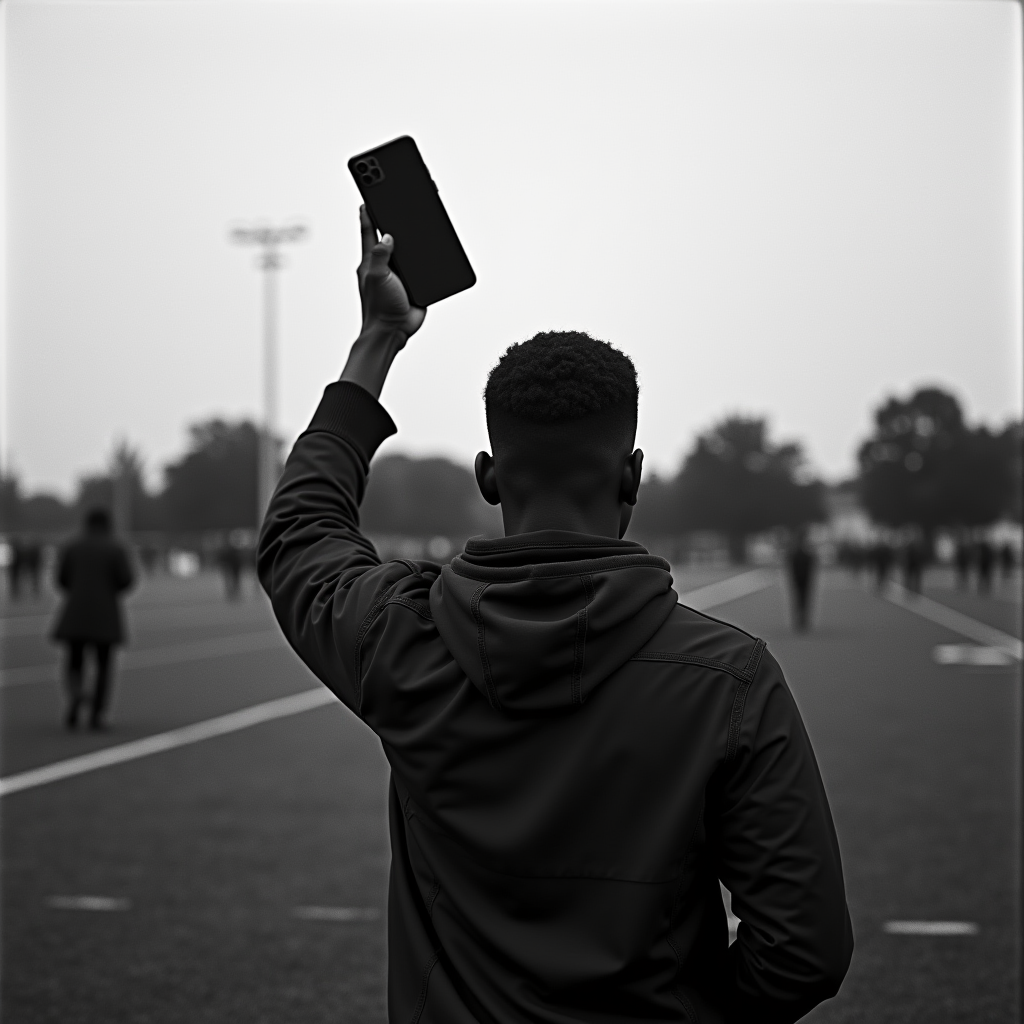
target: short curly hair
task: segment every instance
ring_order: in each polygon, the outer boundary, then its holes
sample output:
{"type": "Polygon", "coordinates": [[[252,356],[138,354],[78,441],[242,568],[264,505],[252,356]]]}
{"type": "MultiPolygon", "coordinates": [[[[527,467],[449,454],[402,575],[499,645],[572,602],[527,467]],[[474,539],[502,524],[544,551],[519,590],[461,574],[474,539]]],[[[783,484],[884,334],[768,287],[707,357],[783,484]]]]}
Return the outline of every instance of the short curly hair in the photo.
{"type": "Polygon", "coordinates": [[[574,420],[615,408],[636,413],[639,392],[636,369],[631,359],[610,344],[579,331],[539,332],[528,340],[510,346],[490,373],[484,392],[485,407],[489,415],[496,410],[533,423],[556,423],[574,420]]]}

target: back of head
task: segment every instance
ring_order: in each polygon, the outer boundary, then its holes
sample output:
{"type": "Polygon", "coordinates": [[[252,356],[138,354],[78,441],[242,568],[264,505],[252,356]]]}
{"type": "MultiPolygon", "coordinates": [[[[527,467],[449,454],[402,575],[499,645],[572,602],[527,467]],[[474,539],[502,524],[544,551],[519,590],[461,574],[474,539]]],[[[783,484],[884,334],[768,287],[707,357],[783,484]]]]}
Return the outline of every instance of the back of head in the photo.
{"type": "Polygon", "coordinates": [[[488,429],[498,472],[507,479],[514,477],[526,486],[540,489],[572,487],[574,481],[585,489],[606,476],[609,486],[617,487],[623,458],[631,451],[637,427],[638,389],[636,369],[630,358],[609,344],[582,332],[541,332],[526,341],[509,347],[489,376],[484,395],[488,429]]]}
{"type": "Polygon", "coordinates": [[[111,519],[109,511],[105,507],[98,506],[89,509],[84,518],[85,531],[89,534],[99,536],[111,534],[111,519]]]}

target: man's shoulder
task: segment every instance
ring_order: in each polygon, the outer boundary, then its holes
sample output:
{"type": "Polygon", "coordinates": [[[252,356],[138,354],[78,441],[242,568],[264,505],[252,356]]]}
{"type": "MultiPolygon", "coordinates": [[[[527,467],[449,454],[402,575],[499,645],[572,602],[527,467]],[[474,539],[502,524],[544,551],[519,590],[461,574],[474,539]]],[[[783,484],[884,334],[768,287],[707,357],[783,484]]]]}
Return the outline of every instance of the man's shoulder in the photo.
{"type": "Polygon", "coordinates": [[[633,656],[633,661],[661,662],[674,662],[724,671],[742,680],[750,681],[765,649],[765,642],[734,625],[678,603],[653,637],[633,656]]]}

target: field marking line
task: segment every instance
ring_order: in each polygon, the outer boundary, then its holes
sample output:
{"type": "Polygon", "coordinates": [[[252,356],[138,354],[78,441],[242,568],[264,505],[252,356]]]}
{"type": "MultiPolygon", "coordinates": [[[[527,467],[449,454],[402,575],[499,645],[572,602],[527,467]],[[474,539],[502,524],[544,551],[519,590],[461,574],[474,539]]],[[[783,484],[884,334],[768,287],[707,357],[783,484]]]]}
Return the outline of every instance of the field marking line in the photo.
{"type": "Polygon", "coordinates": [[[90,895],[81,895],[77,896],[50,896],[45,903],[52,909],[64,910],[108,912],[115,911],[125,911],[130,909],[130,901],[125,898],[96,896],[90,895]]]}
{"type": "Polygon", "coordinates": [[[1024,660],[1024,641],[925,596],[911,593],[897,583],[891,583],[884,596],[888,601],[985,646],[999,649],[1019,661],[1024,660]]]}
{"type": "MultiPolygon", "coordinates": [[[[279,648],[285,649],[286,645],[279,628],[274,628],[209,638],[202,640],[126,651],[118,668],[120,672],[131,671],[235,654],[279,648]]],[[[41,664],[0,670],[0,688],[54,681],[62,666],[58,661],[41,664]]]]}
{"type": "Polygon", "coordinates": [[[264,723],[337,702],[337,698],[326,687],[319,686],[299,693],[265,702],[176,729],[148,736],[141,739],[101,749],[93,752],[26,771],[0,779],[0,797],[108,767],[239,731],[264,723]]]}
{"type": "Polygon", "coordinates": [[[293,916],[302,920],[310,920],[340,922],[374,921],[379,919],[381,915],[379,908],[369,907],[306,906],[301,906],[293,909],[293,916]]]}
{"type": "Polygon", "coordinates": [[[775,581],[774,574],[761,569],[750,570],[679,595],[679,602],[698,611],[704,611],[771,587],[775,581]]]}
{"type": "Polygon", "coordinates": [[[884,923],[883,929],[887,934],[902,935],[929,936],[972,936],[978,934],[979,928],[976,923],[964,921],[931,921],[895,920],[884,923]]]}

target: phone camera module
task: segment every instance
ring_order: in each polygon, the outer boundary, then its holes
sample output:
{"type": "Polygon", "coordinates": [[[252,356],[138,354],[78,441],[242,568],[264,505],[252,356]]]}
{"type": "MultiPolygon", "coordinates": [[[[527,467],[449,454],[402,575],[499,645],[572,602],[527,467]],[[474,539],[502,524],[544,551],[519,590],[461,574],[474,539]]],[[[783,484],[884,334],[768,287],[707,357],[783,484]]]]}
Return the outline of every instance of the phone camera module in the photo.
{"type": "Polygon", "coordinates": [[[383,171],[375,157],[368,157],[357,162],[355,168],[359,176],[361,183],[366,186],[372,186],[380,183],[385,177],[383,171]]]}

